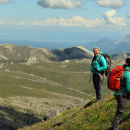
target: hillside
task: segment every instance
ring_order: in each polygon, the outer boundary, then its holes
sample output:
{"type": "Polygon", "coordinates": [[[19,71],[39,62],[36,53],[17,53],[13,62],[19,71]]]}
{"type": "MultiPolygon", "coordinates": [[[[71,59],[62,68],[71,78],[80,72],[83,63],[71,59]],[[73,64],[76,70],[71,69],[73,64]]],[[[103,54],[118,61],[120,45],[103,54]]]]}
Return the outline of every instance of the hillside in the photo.
{"type": "Polygon", "coordinates": [[[5,43],[0,45],[0,60],[6,61],[9,60],[17,60],[21,61],[22,64],[26,64],[29,65],[37,63],[40,59],[40,61],[44,61],[49,62],[53,60],[54,61],[62,61],[70,59],[84,59],[82,58],[92,59],[93,55],[93,53],[86,49],[82,47],[73,47],[69,48],[61,49],[48,50],[43,48],[35,48],[28,46],[20,46],[7,43],[5,43]]]}
{"type": "MultiPolygon", "coordinates": [[[[8,128],[14,130],[27,126],[29,126],[42,121],[43,117],[47,113],[52,110],[57,110],[59,114],[68,109],[72,109],[76,107],[80,107],[87,103],[95,96],[95,92],[92,82],[89,85],[90,74],[90,70],[89,72],[91,60],[87,59],[83,59],[81,60],[72,60],[57,62],[40,62],[33,65],[29,65],[16,63],[11,64],[9,63],[5,67],[0,70],[0,108],[0,124],[1,122],[0,129],[3,125],[6,129],[8,128]],[[29,117],[29,122],[28,120],[29,117]]],[[[106,86],[106,82],[105,80],[103,89],[104,93],[108,93],[109,91],[106,86]]],[[[8,61],[11,62],[13,61],[8,61]]]]}
{"type": "MultiPolygon", "coordinates": [[[[88,78],[86,81],[86,79],[89,75],[89,74],[82,72],[78,65],[74,67],[72,72],[70,71],[74,63],[70,63],[69,62],[70,66],[68,66],[68,63],[54,63],[42,62],[34,65],[27,65],[15,63],[13,64],[9,64],[0,70],[0,106],[0,128],[4,126],[4,128],[11,128],[14,130],[18,129],[18,128],[33,124],[42,120],[44,115],[50,111],[53,110],[57,110],[59,114],[61,112],[62,112],[67,109],[69,109],[83,105],[83,104],[88,102],[88,101],[94,96],[84,91],[86,87],[86,83],[88,82],[88,78]],[[28,116],[31,121],[27,124],[28,116]],[[69,67],[62,67],[63,65],[69,67]],[[73,81],[76,80],[75,82],[73,81]]],[[[79,65],[83,68],[81,69],[84,69],[86,64],[81,65],[82,62],[80,63],[80,62],[75,64],[79,65]]],[[[91,93],[93,93],[94,92],[92,89],[91,93]]]]}
{"type": "Polygon", "coordinates": [[[76,46],[78,47],[74,47],[62,49],[57,50],[59,49],[51,50],[52,54],[56,56],[56,60],[61,61],[63,61],[67,59],[84,59],[82,58],[92,59],[93,57],[93,53],[86,49],[81,46],[76,46]]]}
{"type": "MultiPolygon", "coordinates": [[[[61,113],[54,118],[50,120],[36,124],[32,125],[33,126],[23,128],[18,130],[45,130],[49,129],[54,130],[69,130],[67,129],[74,130],[80,130],[78,129],[87,130],[109,130],[111,129],[113,120],[115,115],[116,109],[116,101],[113,95],[114,94],[105,94],[104,96],[103,94],[103,98],[101,101],[95,102],[95,98],[94,98],[87,104],[84,107],[76,108],[69,110],[65,111],[62,113],[61,113]]],[[[119,128],[125,130],[130,130],[130,102],[128,102],[126,109],[122,118],[121,121],[119,128]]]]}
{"type": "MultiPolygon", "coordinates": [[[[77,107],[81,107],[89,102],[95,96],[95,92],[92,81],[89,83],[91,71],[90,73],[91,58],[87,58],[87,56],[92,56],[92,52],[89,51],[82,47],[75,47],[56,50],[54,51],[59,54],[53,54],[52,54],[51,50],[42,49],[34,48],[26,46],[18,46],[10,44],[4,44],[0,45],[2,49],[0,52],[1,59],[0,60],[1,64],[0,65],[0,128],[3,128],[7,130],[17,130],[18,128],[22,128],[26,126],[29,126],[42,121],[44,115],[53,110],[56,110],[59,114],[67,110],[72,109],[77,107]],[[60,56],[57,56],[61,53],[64,55],[60,56]],[[65,60],[62,59],[66,56],[65,60]],[[53,58],[50,56],[54,56],[53,58]]],[[[113,67],[120,64],[122,65],[124,62],[123,58],[122,60],[114,60],[112,66],[113,67]]],[[[110,92],[107,87],[106,82],[106,78],[104,82],[103,92],[108,93],[110,92]]]]}

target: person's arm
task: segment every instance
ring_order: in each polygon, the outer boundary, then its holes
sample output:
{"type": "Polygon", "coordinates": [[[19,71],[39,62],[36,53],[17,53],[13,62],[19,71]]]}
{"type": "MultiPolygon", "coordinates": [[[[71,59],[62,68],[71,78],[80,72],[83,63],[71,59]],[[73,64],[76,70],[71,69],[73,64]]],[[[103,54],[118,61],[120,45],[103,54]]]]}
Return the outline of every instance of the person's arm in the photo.
{"type": "Polygon", "coordinates": [[[129,71],[125,71],[124,75],[126,83],[126,91],[130,99],[130,72],[129,71]]]}
{"type": "Polygon", "coordinates": [[[100,62],[101,66],[97,67],[97,71],[102,71],[106,69],[107,69],[107,65],[106,60],[102,55],[100,58],[100,62]]]}
{"type": "Polygon", "coordinates": [[[94,72],[97,70],[93,69],[93,67],[92,65],[90,69],[93,73],[94,72]]]}

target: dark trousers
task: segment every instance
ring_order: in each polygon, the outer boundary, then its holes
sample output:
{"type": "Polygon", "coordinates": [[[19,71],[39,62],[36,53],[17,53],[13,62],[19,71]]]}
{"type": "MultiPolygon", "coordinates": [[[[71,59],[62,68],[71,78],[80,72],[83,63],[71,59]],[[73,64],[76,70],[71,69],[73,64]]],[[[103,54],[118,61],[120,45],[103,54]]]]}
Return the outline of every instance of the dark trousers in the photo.
{"type": "Polygon", "coordinates": [[[127,97],[122,97],[121,95],[121,102],[120,100],[120,96],[115,96],[115,97],[117,101],[117,109],[115,117],[113,123],[112,130],[119,130],[119,123],[124,112],[125,111],[128,99],[127,97]]]}
{"type": "Polygon", "coordinates": [[[96,92],[96,100],[101,100],[102,97],[102,93],[103,93],[103,80],[104,80],[104,75],[103,74],[100,74],[101,75],[101,77],[98,74],[93,74],[93,85],[94,85],[94,88],[96,92]],[[101,78],[102,77],[102,78],[101,78]]]}

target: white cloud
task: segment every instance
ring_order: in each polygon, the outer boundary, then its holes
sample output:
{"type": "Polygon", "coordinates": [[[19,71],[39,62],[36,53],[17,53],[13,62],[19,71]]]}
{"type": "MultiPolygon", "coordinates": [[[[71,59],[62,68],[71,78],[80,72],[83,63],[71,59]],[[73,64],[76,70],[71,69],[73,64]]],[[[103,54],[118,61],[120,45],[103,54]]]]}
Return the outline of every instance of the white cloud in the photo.
{"type": "Polygon", "coordinates": [[[0,25],[18,25],[16,20],[10,20],[12,19],[9,20],[5,20],[7,19],[1,20],[0,18],[0,25]]]}
{"type": "Polygon", "coordinates": [[[38,0],[37,4],[43,7],[43,8],[47,8],[60,9],[75,9],[81,7],[81,6],[83,3],[83,2],[79,0],[80,1],[72,0],[38,0]]]}
{"type": "Polygon", "coordinates": [[[29,21],[31,20],[23,21],[19,22],[20,25],[24,25],[25,26],[27,25],[32,26],[30,25],[34,26],[36,25],[39,26],[54,26],[58,23],[58,19],[54,18],[50,18],[48,19],[43,20],[37,21],[39,20],[29,21]]]}
{"type": "Polygon", "coordinates": [[[26,20],[28,21],[23,21],[19,22],[20,25],[24,25],[25,26],[27,25],[32,26],[30,25],[34,26],[36,25],[39,26],[54,26],[69,27],[75,27],[82,26],[80,27],[84,26],[82,27],[88,27],[101,26],[105,24],[105,23],[104,19],[100,19],[96,18],[93,20],[87,20],[79,16],[75,16],[71,19],[66,19],[62,18],[62,17],[58,19],[54,18],[47,19],[39,21],[37,20],[32,21],[26,20]]]}
{"type": "Polygon", "coordinates": [[[126,22],[124,18],[121,17],[117,18],[112,16],[116,15],[116,10],[111,9],[111,10],[104,13],[103,16],[106,22],[106,24],[110,25],[108,24],[113,25],[126,26],[126,22]]]}
{"type": "Polygon", "coordinates": [[[105,18],[101,19],[96,18],[94,19],[85,19],[79,16],[75,16],[71,18],[73,19],[68,19],[62,18],[62,17],[58,19],[56,18],[51,18],[43,20],[36,20],[30,21],[32,20],[21,21],[19,22],[15,20],[7,20],[5,19],[1,20],[0,18],[0,25],[10,25],[25,26],[25,27],[28,26],[39,26],[44,27],[48,26],[53,27],[51,26],[56,27],[83,27],[88,28],[101,27],[105,27],[107,23],[108,26],[112,26],[114,25],[116,27],[129,27],[130,25],[130,21],[125,21],[125,19],[121,17],[117,18],[112,16],[116,15],[116,10],[111,9],[111,10],[104,13],[103,16],[105,18]]]}
{"type": "Polygon", "coordinates": [[[0,24],[4,24],[6,21],[6,19],[2,20],[0,18],[0,24]]]}
{"type": "Polygon", "coordinates": [[[6,4],[12,2],[9,0],[0,0],[0,4],[6,4]]]}
{"type": "Polygon", "coordinates": [[[130,18],[130,11],[127,15],[127,18],[130,18]]]}
{"type": "Polygon", "coordinates": [[[79,16],[75,16],[71,19],[67,19],[61,18],[59,20],[59,26],[66,27],[80,26],[89,27],[99,26],[105,24],[105,21],[102,19],[95,18],[94,20],[87,20],[82,18],[82,17],[79,16]]]}
{"type": "Polygon", "coordinates": [[[126,5],[124,1],[125,0],[98,0],[97,3],[98,6],[103,7],[116,8],[118,8],[122,6],[126,5]]]}

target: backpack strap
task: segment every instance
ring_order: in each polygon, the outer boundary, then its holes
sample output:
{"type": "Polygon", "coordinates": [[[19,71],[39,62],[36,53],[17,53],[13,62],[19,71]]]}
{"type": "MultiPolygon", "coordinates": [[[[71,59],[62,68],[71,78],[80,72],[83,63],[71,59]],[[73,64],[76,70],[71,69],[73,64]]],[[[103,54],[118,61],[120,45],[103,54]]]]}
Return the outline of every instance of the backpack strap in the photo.
{"type": "Polygon", "coordinates": [[[124,69],[124,71],[130,71],[129,69],[124,69]]]}
{"type": "Polygon", "coordinates": [[[92,67],[92,64],[95,58],[95,55],[92,60],[91,65],[92,67]]]}
{"type": "MultiPolygon", "coordinates": [[[[123,72],[122,76],[122,80],[125,82],[124,75],[124,71],[130,71],[130,70],[126,69],[124,69],[123,72]]],[[[121,88],[126,84],[124,83],[121,87],[120,85],[120,102],[121,100],[121,88]]]]}
{"type": "MultiPolygon", "coordinates": [[[[124,71],[130,71],[129,69],[123,69],[123,72],[121,76],[122,76],[122,80],[125,82],[124,75],[124,71]]],[[[126,84],[124,82],[124,84],[120,87],[122,87],[126,84]]]]}
{"type": "MultiPolygon", "coordinates": [[[[102,56],[101,54],[97,60],[97,61],[101,66],[100,60],[101,55],[102,56]]],[[[95,58],[95,55],[92,60],[91,65],[92,67],[92,64],[95,58]]]]}
{"type": "Polygon", "coordinates": [[[100,59],[102,55],[101,54],[97,60],[99,64],[100,66],[101,64],[100,59]]]}

